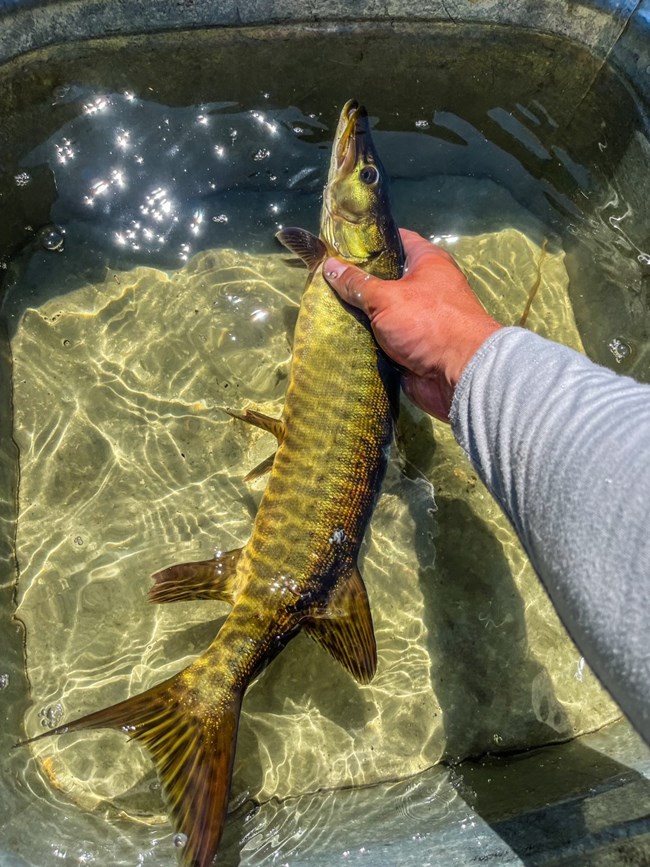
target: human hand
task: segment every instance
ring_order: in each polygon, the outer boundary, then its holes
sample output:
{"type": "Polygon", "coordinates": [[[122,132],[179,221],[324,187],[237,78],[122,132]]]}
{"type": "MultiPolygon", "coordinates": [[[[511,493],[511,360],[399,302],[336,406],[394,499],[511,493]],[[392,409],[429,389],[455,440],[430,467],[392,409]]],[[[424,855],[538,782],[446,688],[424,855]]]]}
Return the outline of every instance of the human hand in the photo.
{"type": "Polygon", "coordinates": [[[411,400],[427,412],[447,422],[454,390],[468,362],[486,339],[502,326],[486,313],[471,289],[465,277],[450,255],[413,231],[402,229],[400,233],[406,254],[406,268],[403,277],[396,281],[378,279],[351,265],[330,257],[324,262],[323,271],[326,280],[344,301],[363,310],[368,317],[378,344],[403,370],[403,388],[411,400]]]}

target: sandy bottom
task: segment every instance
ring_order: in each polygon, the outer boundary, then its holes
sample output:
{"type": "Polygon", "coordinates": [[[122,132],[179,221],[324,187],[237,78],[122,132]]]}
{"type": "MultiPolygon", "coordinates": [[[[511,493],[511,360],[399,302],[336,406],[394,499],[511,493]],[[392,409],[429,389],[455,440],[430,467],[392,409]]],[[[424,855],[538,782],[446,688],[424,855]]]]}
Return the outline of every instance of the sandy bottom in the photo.
{"type": "MultiPolygon", "coordinates": [[[[20,513],[17,542],[20,571],[18,615],[25,625],[28,670],[34,704],[26,722],[28,734],[139,692],[182,668],[208,645],[227,610],[221,603],[186,603],[157,607],[147,603],[148,575],[166,564],[204,557],[246,542],[264,481],[246,485],[241,478],[273,449],[272,437],[229,418],[221,408],[253,405],[275,415],[281,409],[290,359],[290,340],[305,272],[288,267],[281,255],[257,256],[222,250],[199,254],[173,274],[147,268],[108,274],[102,284],[82,286],[25,312],[13,340],[15,435],[21,451],[20,513]]],[[[447,429],[405,403],[390,468],[361,558],[376,627],[380,667],[372,685],[361,687],[304,635],[299,636],[249,690],[244,706],[232,797],[285,798],[319,790],[404,778],[440,762],[494,750],[526,748],[596,729],[619,715],[567,637],[505,518],[486,492],[447,429]]],[[[569,301],[562,253],[543,251],[521,232],[510,230],[447,241],[487,308],[505,323],[517,323],[532,285],[539,286],[527,323],[533,330],[581,349],[569,301]]],[[[139,746],[116,732],[64,736],[38,743],[33,749],[51,783],[86,808],[103,805],[150,823],[166,816],[149,760],[139,746]]]]}

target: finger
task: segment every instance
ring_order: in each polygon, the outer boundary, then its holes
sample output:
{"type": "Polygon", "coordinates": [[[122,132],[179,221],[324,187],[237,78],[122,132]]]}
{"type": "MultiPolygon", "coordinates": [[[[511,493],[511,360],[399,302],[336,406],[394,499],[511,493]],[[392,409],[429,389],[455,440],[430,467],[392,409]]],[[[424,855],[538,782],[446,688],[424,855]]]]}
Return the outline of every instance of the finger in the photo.
{"type": "Polygon", "coordinates": [[[410,270],[424,258],[428,259],[429,263],[441,260],[459,267],[450,253],[414,231],[400,227],[400,234],[407,258],[407,262],[410,270]]]}
{"type": "Polygon", "coordinates": [[[421,242],[429,244],[432,243],[415,231],[403,227],[399,229],[400,236],[404,245],[410,245],[421,242]]]}
{"type": "Polygon", "coordinates": [[[342,299],[352,305],[359,308],[368,315],[370,315],[371,299],[377,288],[381,288],[386,282],[367,273],[353,265],[346,264],[330,256],[323,265],[323,273],[327,281],[342,299]]]}

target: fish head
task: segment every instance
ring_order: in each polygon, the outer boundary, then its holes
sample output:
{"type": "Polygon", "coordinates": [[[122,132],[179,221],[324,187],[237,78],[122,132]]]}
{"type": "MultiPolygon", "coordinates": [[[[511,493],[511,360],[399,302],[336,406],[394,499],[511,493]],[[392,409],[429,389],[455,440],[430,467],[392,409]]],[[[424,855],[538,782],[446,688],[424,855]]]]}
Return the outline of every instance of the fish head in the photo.
{"type": "Polygon", "coordinates": [[[325,188],[321,218],[321,237],[336,256],[357,264],[381,277],[400,277],[403,261],[403,252],[398,230],[391,214],[387,174],[380,160],[372,138],[366,110],[355,100],[349,100],[342,109],[333,145],[327,184],[325,188]]]}

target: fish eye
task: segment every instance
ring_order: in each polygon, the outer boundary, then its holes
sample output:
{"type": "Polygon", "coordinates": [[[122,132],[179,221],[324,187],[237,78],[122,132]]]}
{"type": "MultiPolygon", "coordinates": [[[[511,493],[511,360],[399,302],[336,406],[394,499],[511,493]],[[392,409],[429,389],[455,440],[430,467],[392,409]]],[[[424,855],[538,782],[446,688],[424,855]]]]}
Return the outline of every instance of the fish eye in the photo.
{"type": "Polygon", "coordinates": [[[359,177],[364,183],[369,185],[374,183],[378,178],[378,173],[377,169],[373,166],[370,165],[363,168],[360,172],[359,177]]]}

